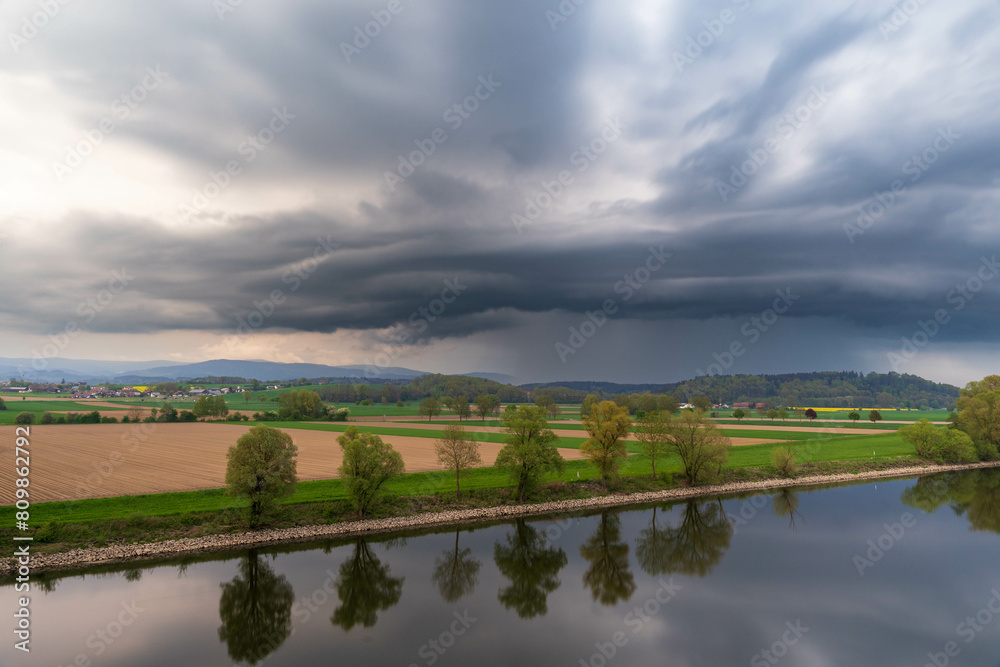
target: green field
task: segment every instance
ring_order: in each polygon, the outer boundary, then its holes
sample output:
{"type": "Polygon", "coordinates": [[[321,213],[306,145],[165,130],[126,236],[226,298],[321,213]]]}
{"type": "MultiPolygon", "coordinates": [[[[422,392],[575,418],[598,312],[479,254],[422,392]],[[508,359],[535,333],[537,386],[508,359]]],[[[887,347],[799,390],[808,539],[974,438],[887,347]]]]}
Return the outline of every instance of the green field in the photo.
{"type": "MultiPolygon", "coordinates": [[[[358,427],[360,431],[367,432],[382,436],[389,436],[394,435],[427,438],[440,438],[444,436],[444,431],[435,429],[415,429],[388,427],[380,427],[371,422],[361,423],[339,422],[305,422],[290,421],[286,422],[267,422],[268,425],[278,428],[341,432],[352,426],[358,427]]],[[[501,433],[469,433],[477,441],[503,443],[505,435],[501,433]]],[[[577,449],[586,438],[561,438],[556,446],[577,449]]]]}
{"type": "Polygon", "coordinates": [[[29,412],[35,414],[36,424],[44,412],[67,412],[88,413],[95,410],[114,410],[110,408],[96,407],[87,404],[70,401],[47,400],[43,401],[27,399],[23,400],[15,400],[5,399],[7,409],[0,411],[0,424],[13,424],[17,415],[22,412],[29,412]]]}
{"type": "MultiPolygon", "coordinates": [[[[925,418],[935,421],[947,421],[950,413],[946,410],[906,410],[880,409],[879,411],[884,421],[915,421],[925,418]]],[[[817,421],[828,420],[851,422],[848,416],[852,410],[848,409],[834,411],[817,411],[817,421]]],[[[766,417],[762,420],[755,410],[745,410],[748,416],[743,419],[743,423],[770,423],[770,419],[766,417]]],[[[731,418],[733,410],[714,410],[720,419],[731,418]]],[[[872,424],[867,418],[870,408],[860,412],[859,424],[872,424]]],[[[799,420],[792,411],[789,410],[788,425],[795,425],[799,420]]],[[[782,423],[780,419],[775,419],[776,424],[782,423]]],[[[802,422],[809,421],[803,417],[802,422]]]]}
{"type": "MultiPolygon", "coordinates": [[[[723,425],[719,429],[720,434],[733,438],[772,438],[778,440],[804,440],[831,437],[827,434],[813,430],[806,424],[801,424],[801,430],[792,431],[774,430],[764,430],[730,429],[724,428],[725,424],[737,422],[719,421],[723,425]]],[[[502,426],[498,420],[490,420],[482,421],[473,419],[465,421],[439,421],[434,423],[438,425],[460,425],[472,427],[478,426],[497,427],[502,426]]],[[[581,424],[549,424],[555,430],[565,430],[580,431],[582,438],[586,428],[581,424]]],[[[851,426],[844,426],[844,435],[850,435],[851,426]]],[[[899,426],[887,425],[885,430],[895,430],[899,426]]],[[[796,423],[789,423],[785,426],[800,426],[796,423]]],[[[404,423],[421,423],[422,422],[402,422],[404,423]]],[[[780,422],[774,426],[782,426],[780,422]]],[[[769,422],[762,425],[770,425],[769,422]]],[[[838,438],[841,434],[836,434],[838,438]]]]}
{"type": "MultiPolygon", "coordinates": [[[[419,418],[420,398],[404,402],[403,407],[397,407],[395,403],[385,404],[376,402],[371,405],[357,405],[353,403],[340,403],[324,402],[325,406],[335,408],[348,408],[352,417],[378,417],[382,416],[393,417],[406,416],[419,418]]],[[[251,391],[250,401],[246,401],[240,392],[223,396],[230,410],[260,412],[278,410],[278,397],[291,389],[251,391]],[[266,396],[266,400],[259,400],[260,396],[266,396]]],[[[145,407],[160,407],[166,401],[179,410],[189,409],[197,397],[188,397],[180,399],[148,398],[114,398],[102,399],[108,402],[121,404],[122,406],[137,405],[145,407]]],[[[564,413],[551,418],[554,421],[579,419],[579,405],[560,405],[564,413]]],[[[319,390],[323,385],[306,385],[295,389],[319,390]]],[[[217,388],[222,385],[196,385],[205,388],[217,388]]],[[[452,414],[450,409],[444,407],[442,415],[452,414]]],[[[473,412],[472,419],[476,419],[474,405],[470,405],[473,412]]]]}
{"type": "MultiPolygon", "coordinates": [[[[770,438],[794,442],[811,441],[824,443],[824,448],[829,449],[828,445],[845,444],[844,450],[834,447],[833,452],[847,451],[849,458],[856,458],[854,454],[866,448],[867,444],[859,450],[847,444],[862,441],[894,444],[893,452],[904,451],[913,453],[912,447],[902,442],[897,435],[888,433],[884,435],[851,435],[848,428],[843,435],[803,431],[754,431],[731,429],[720,429],[723,435],[730,437],[770,438]]],[[[354,424],[362,431],[388,436],[395,435],[428,438],[441,438],[444,434],[442,430],[381,427],[368,424],[354,424]]],[[[272,422],[268,425],[282,428],[342,432],[353,424],[343,422],[272,422]]],[[[581,437],[560,437],[555,446],[577,450],[586,439],[582,425],[575,425],[579,429],[571,429],[572,425],[558,428],[581,431],[581,437]]],[[[730,456],[731,460],[738,452],[765,449],[768,453],[759,465],[769,465],[769,452],[777,445],[767,444],[732,447],[730,456]]],[[[502,443],[505,437],[503,433],[469,433],[478,441],[502,443]]],[[[641,453],[641,443],[630,441],[627,448],[630,453],[641,453]]],[[[818,460],[838,460],[826,458],[818,460]]]]}
{"type": "Polygon", "coordinates": [[[762,420],[744,418],[743,420],[727,419],[717,419],[713,421],[719,426],[734,425],[771,426],[779,426],[794,427],[806,431],[812,428],[843,428],[846,432],[853,428],[877,429],[891,431],[906,425],[880,422],[873,423],[866,420],[859,420],[856,424],[850,420],[825,422],[818,419],[814,422],[804,419],[802,421],[790,419],[784,422],[779,419],[775,420],[773,424],[769,419],[762,420]]]}
{"type": "MultiPolygon", "coordinates": [[[[328,407],[338,408],[345,407],[349,409],[352,417],[408,416],[417,418],[419,414],[419,401],[411,401],[409,406],[397,407],[393,404],[386,405],[376,404],[365,406],[352,403],[323,403],[328,407]]],[[[289,390],[271,390],[267,392],[253,392],[251,401],[246,401],[241,394],[232,394],[224,396],[228,407],[232,410],[259,412],[272,411],[277,412],[279,408],[278,402],[270,400],[262,401],[255,399],[261,393],[268,393],[273,399],[282,391],[289,390]]],[[[105,400],[124,406],[137,405],[145,407],[160,407],[164,402],[168,402],[179,410],[189,409],[196,400],[195,396],[182,399],[172,399],[168,400],[152,398],[139,399],[129,398],[111,398],[105,400]]]]}

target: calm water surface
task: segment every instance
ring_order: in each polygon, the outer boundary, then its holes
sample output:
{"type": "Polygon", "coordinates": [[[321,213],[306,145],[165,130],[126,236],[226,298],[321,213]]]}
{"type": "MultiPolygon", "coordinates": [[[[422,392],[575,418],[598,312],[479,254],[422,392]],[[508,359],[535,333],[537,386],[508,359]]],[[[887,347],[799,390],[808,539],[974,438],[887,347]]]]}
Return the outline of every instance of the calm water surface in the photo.
{"type": "MultiPolygon", "coordinates": [[[[911,480],[644,507],[622,511],[503,523],[476,528],[245,552],[129,570],[73,573],[50,578],[31,592],[34,635],[30,657],[14,650],[10,619],[0,651],[1,665],[213,666],[235,664],[300,665],[548,665],[701,665],[918,666],[933,664],[1000,666],[1000,471],[977,471],[911,480]]],[[[4,586],[8,620],[15,607],[13,588],[4,586]]]]}

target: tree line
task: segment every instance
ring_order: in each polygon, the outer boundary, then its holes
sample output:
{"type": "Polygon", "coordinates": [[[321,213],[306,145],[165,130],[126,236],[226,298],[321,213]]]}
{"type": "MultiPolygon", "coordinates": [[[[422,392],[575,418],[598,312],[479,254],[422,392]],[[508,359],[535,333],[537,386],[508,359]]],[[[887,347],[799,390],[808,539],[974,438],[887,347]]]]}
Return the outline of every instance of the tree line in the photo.
{"type": "MultiPolygon", "coordinates": [[[[679,417],[656,411],[645,413],[635,423],[623,407],[605,400],[584,415],[583,422],[589,437],[580,448],[599,472],[603,486],[611,490],[619,483],[621,462],[627,457],[626,437],[634,428],[644,454],[650,460],[652,476],[656,476],[656,462],[675,452],[679,457],[689,484],[701,484],[717,479],[727,459],[730,442],[701,411],[683,411],[679,417]]],[[[296,447],[287,433],[260,423],[238,439],[227,455],[227,484],[230,494],[249,500],[249,523],[256,526],[279,499],[293,494],[296,480],[296,447]]],[[[561,473],[566,464],[557,447],[559,439],[548,425],[546,407],[534,405],[509,405],[499,418],[505,439],[493,465],[510,479],[513,499],[523,502],[533,494],[547,475],[561,473]]],[[[353,424],[336,439],[344,454],[339,474],[360,518],[364,517],[384,499],[386,484],[406,470],[400,455],[376,434],[360,432],[353,424]]],[[[461,498],[461,476],[480,463],[479,442],[460,425],[448,425],[435,445],[439,464],[455,473],[456,495],[461,498]]]]}
{"type": "Polygon", "coordinates": [[[682,403],[689,402],[696,396],[705,396],[715,404],[742,402],[761,402],[769,399],[780,405],[791,406],[888,408],[893,407],[951,409],[959,395],[959,388],[951,385],[932,382],[911,374],[844,371],[766,375],[705,376],[683,382],[660,384],[626,385],[607,382],[574,382],[555,384],[523,385],[535,395],[546,393],[559,403],[579,403],[591,392],[603,399],[613,400],[622,395],[667,394],[682,403]]]}

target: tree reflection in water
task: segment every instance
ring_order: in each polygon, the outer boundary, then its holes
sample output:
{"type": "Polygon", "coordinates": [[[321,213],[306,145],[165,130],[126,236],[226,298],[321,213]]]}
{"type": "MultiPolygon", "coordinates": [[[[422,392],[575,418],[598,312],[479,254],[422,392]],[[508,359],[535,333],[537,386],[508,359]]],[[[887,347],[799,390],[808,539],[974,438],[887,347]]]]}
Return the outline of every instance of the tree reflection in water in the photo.
{"type": "Polygon", "coordinates": [[[293,588],[284,575],[277,575],[269,564],[261,560],[256,551],[252,550],[242,560],[239,567],[240,573],[229,582],[221,585],[222,591],[219,606],[221,625],[218,631],[219,639],[226,644],[229,656],[234,661],[254,665],[263,660],[281,646],[291,633],[291,609],[294,598],[293,588]]]}
{"type": "Polygon", "coordinates": [[[580,554],[591,565],[583,576],[584,585],[590,589],[594,600],[603,605],[609,606],[629,599],[637,588],[628,561],[629,545],[621,539],[619,518],[616,514],[603,513],[594,535],[580,547],[580,554]]]}
{"type": "Polygon", "coordinates": [[[676,573],[703,577],[708,575],[729,548],[733,530],[720,502],[701,502],[693,500],[687,502],[682,513],[680,524],[675,527],[670,525],[660,527],[656,521],[655,510],[650,527],[640,532],[636,546],[637,559],[643,571],[651,576],[676,573]]]}
{"type": "Polygon", "coordinates": [[[931,514],[945,505],[949,505],[956,515],[963,516],[968,520],[973,530],[1000,533],[1000,470],[988,469],[966,471],[954,473],[943,473],[919,478],[914,486],[907,488],[903,493],[901,499],[903,503],[931,514]]]}
{"type": "Polygon", "coordinates": [[[332,623],[348,631],[359,624],[365,627],[373,627],[378,619],[378,612],[388,610],[399,602],[401,595],[404,578],[392,578],[389,566],[383,564],[375,555],[364,538],[359,537],[355,541],[353,555],[340,565],[336,584],[340,605],[335,609],[331,619],[332,623]]]}
{"type": "Polygon", "coordinates": [[[478,574],[482,563],[472,555],[471,549],[459,550],[459,536],[461,531],[456,530],[454,550],[447,550],[435,560],[435,568],[431,578],[437,585],[442,598],[445,602],[452,603],[464,596],[472,593],[478,581],[478,574]]]}
{"type": "Polygon", "coordinates": [[[786,487],[772,497],[772,502],[773,510],[778,517],[788,517],[790,526],[793,531],[797,531],[796,516],[800,517],[802,516],[797,510],[799,503],[799,496],[790,487],[786,487]]]}
{"type": "Polygon", "coordinates": [[[498,592],[498,599],[506,608],[514,610],[520,618],[527,619],[547,614],[547,595],[557,589],[560,584],[558,573],[569,562],[563,549],[550,548],[541,533],[528,525],[521,519],[517,519],[513,532],[507,534],[504,545],[497,541],[494,548],[494,560],[500,572],[512,583],[498,592]]]}

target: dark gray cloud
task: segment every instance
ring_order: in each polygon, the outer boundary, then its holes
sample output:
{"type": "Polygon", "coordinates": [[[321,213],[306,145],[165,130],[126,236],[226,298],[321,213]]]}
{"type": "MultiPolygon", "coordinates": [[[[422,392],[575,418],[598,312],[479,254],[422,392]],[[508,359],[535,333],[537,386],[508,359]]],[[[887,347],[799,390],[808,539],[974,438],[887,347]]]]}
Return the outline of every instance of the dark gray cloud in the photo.
{"type": "MultiPolygon", "coordinates": [[[[58,329],[123,266],[136,275],[125,291],[85,328],[97,333],[226,332],[278,289],[285,299],[261,328],[277,332],[372,332],[406,323],[454,280],[466,287],[420,340],[491,340],[515,329],[551,341],[578,316],[614,298],[645,344],[660,324],[676,343],[685,322],[723,322],[719,341],[732,335],[727,327],[766,309],[778,288],[798,295],[786,318],[816,336],[815,323],[888,345],[942,307],[955,316],[937,340],[946,343],[992,343],[1000,320],[1000,275],[957,309],[953,291],[1000,251],[995,236],[999,141],[996,6],[926,6],[886,38],[880,24],[893,8],[838,2],[819,11],[748,3],[587,3],[553,29],[544,15],[557,2],[403,3],[403,10],[347,62],[342,47],[384,4],[293,2],[267,7],[244,3],[220,21],[210,3],[191,1],[126,10],[107,2],[71,6],[19,56],[0,59],[0,71],[45,81],[72,103],[64,113],[81,127],[91,127],[151,64],[170,72],[170,81],[117,130],[112,140],[162,161],[163,193],[187,192],[237,155],[240,142],[266,125],[275,107],[295,114],[289,128],[239,178],[237,196],[211,203],[192,223],[118,204],[118,187],[108,185],[108,206],[74,206],[38,219],[45,243],[21,231],[5,245],[0,277],[22,287],[0,301],[10,331],[40,334],[58,329]],[[575,181],[520,234],[510,220],[567,168],[575,181]],[[605,119],[621,116],[625,135],[580,172],[574,151],[600,135],[605,119]],[[673,58],[726,8],[736,16],[681,72],[673,58]],[[391,191],[384,177],[437,129],[448,137],[391,191]],[[620,282],[644,264],[651,245],[673,255],[627,302],[620,282]],[[850,228],[896,180],[906,188],[863,229],[850,228]],[[474,94],[484,76],[499,85],[460,117],[447,112],[474,94]],[[771,141],[779,146],[739,184],[731,179],[771,141]],[[240,196],[271,192],[275,204],[240,207],[240,196]],[[312,267],[319,238],[339,247],[312,267]]],[[[637,354],[624,362],[624,375],[644,364],[637,354]]]]}
{"type": "MultiPolygon", "coordinates": [[[[439,337],[509,326],[502,317],[482,315],[500,310],[528,313],[593,311],[609,298],[621,304],[626,317],[647,320],[741,318],[768,308],[777,290],[790,290],[796,298],[790,318],[824,317],[871,330],[905,331],[940,308],[955,309],[947,294],[976,274],[984,258],[994,259],[979,243],[939,228],[917,226],[908,238],[896,239],[899,230],[873,229],[857,239],[856,250],[848,244],[839,220],[813,215],[812,224],[797,227],[729,218],[688,230],[637,233],[628,239],[604,238],[600,243],[544,238],[526,240],[461,222],[463,215],[491,205],[492,198],[473,186],[430,178],[433,207],[452,224],[397,225],[343,223],[315,215],[282,216],[272,219],[242,220],[214,231],[182,232],[154,225],[92,220],[79,224],[48,252],[57,267],[67,249],[88,247],[87,256],[60,268],[49,292],[39,286],[34,300],[21,302],[21,313],[44,329],[58,325],[68,308],[50,308],[51,300],[62,299],[67,307],[104,288],[110,269],[124,267],[136,276],[123,296],[151,305],[144,314],[126,311],[97,320],[103,331],[146,332],[170,328],[226,329],[278,289],[284,302],[267,321],[267,327],[323,332],[345,329],[380,329],[404,322],[457,281],[459,297],[450,304],[432,333],[439,337]],[[672,255],[659,269],[644,271],[651,249],[672,255]],[[179,304],[188,315],[178,319],[176,309],[156,309],[159,303],[179,304]],[[62,280],[88,275],[68,289],[62,280]]],[[[989,340],[998,322],[1000,276],[976,292],[942,339],[989,340]]],[[[955,212],[946,207],[930,207],[928,215],[938,220],[955,212]]],[[[414,188],[413,199],[427,202],[426,184],[414,188]]],[[[10,276],[20,270],[16,262],[8,265],[10,276]]]]}

